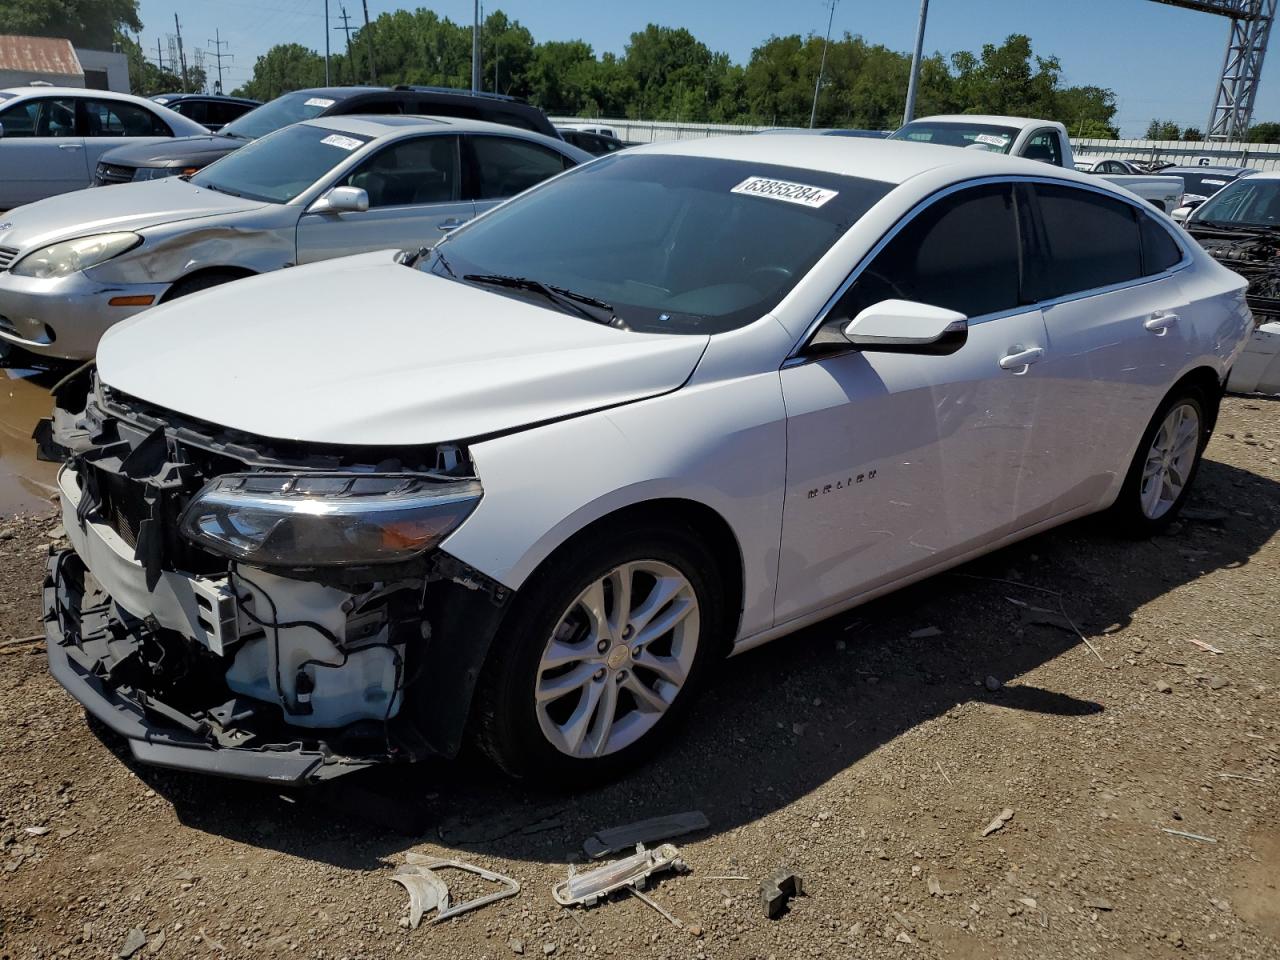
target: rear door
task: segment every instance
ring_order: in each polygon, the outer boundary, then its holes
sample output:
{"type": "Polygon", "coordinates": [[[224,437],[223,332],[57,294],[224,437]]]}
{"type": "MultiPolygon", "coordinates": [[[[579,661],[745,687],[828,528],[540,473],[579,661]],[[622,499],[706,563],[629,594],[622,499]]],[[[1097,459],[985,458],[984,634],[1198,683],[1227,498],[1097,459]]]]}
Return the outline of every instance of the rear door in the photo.
{"type": "Polygon", "coordinates": [[[75,99],[68,97],[35,97],[0,109],[0,122],[3,126],[3,135],[0,139],[0,210],[89,186],[90,168],[86,161],[84,139],[76,132],[75,99]]]}
{"type": "Polygon", "coordinates": [[[106,151],[119,146],[149,143],[172,137],[173,132],[160,116],[142,105],[124,101],[78,97],[80,129],[84,136],[85,156],[88,172],[96,169],[97,161],[106,151]]]}
{"type": "Polygon", "coordinates": [[[1051,401],[1044,408],[1040,423],[1046,450],[1056,451],[1055,468],[1044,471],[1043,497],[1070,508],[1098,502],[1128,463],[1133,450],[1161,398],[1171,386],[1189,355],[1190,324],[1181,317],[1188,306],[1173,271],[1186,256],[1167,229],[1138,205],[1082,185],[1035,183],[1027,187],[1037,226],[1028,264],[1028,295],[1040,303],[1048,335],[1048,352],[1041,371],[1051,401]]]}
{"type": "Polygon", "coordinates": [[[363,188],[369,195],[369,210],[361,212],[339,213],[304,213],[298,224],[298,263],[312,262],[355,253],[390,248],[414,249],[433,246],[450,231],[475,216],[473,202],[462,199],[462,181],[459,137],[451,134],[433,134],[396,141],[382,148],[333,185],[363,188]]]}
{"type": "Polygon", "coordinates": [[[478,214],[574,165],[573,161],[549,147],[522,138],[485,134],[473,134],[465,137],[467,150],[469,195],[474,199],[478,214]]]}

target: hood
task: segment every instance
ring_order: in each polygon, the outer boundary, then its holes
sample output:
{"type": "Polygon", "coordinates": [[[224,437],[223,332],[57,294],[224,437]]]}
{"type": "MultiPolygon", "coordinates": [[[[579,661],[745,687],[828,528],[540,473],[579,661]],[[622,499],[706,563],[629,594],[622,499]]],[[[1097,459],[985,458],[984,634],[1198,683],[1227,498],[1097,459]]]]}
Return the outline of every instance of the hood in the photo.
{"type": "Polygon", "coordinates": [[[116,147],[102,154],[99,160],[104,163],[135,167],[204,166],[250,142],[228,136],[209,135],[167,139],[162,141],[116,147]]]}
{"type": "Polygon", "coordinates": [[[1251,230],[1244,228],[1234,230],[1211,227],[1192,220],[1186,226],[1188,231],[1215,260],[1244,277],[1249,282],[1247,296],[1256,313],[1260,309],[1270,317],[1280,311],[1280,234],[1263,229],[1251,230]]]}
{"type": "Polygon", "coordinates": [[[23,252],[57,242],[99,233],[136,230],[171,222],[250,210],[264,206],[261,201],[245,199],[201,188],[178,178],[172,178],[73,191],[19,207],[3,215],[4,224],[0,224],[0,245],[14,247],[23,252]]]}
{"type": "Polygon", "coordinates": [[[706,336],[656,335],[621,331],[526,301],[435,276],[395,263],[389,250],[240,280],[145,312],[111,329],[98,348],[98,371],[105,385],[184,415],[266,438],[350,445],[413,445],[464,440],[658,395],[679,388],[693,372],[709,340],[706,336]]]}

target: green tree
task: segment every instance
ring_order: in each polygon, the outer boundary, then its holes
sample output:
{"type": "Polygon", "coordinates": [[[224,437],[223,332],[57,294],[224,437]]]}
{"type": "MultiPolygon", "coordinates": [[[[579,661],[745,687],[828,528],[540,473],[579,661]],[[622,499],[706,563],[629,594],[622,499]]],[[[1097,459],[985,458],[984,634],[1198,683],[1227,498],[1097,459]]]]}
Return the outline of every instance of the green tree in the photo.
{"type": "Polygon", "coordinates": [[[181,78],[170,71],[162,69],[147,59],[139,44],[127,35],[117,32],[115,43],[116,48],[121,52],[125,53],[128,61],[130,88],[133,93],[142,96],[151,96],[159,93],[180,91],[182,84],[181,78]]]}
{"type": "Polygon", "coordinates": [[[324,78],[324,58],[314,51],[295,43],[274,46],[256,60],[251,80],[234,91],[234,95],[266,101],[296,89],[322,85],[324,78]]]}
{"type": "Polygon", "coordinates": [[[1198,142],[1204,140],[1203,134],[1199,128],[1195,127],[1186,127],[1181,134],[1181,141],[1198,142]]]}
{"type": "Polygon", "coordinates": [[[1176,140],[1180,139],[1181,128],[1175,121],[1154,119],[1150,122],[1144,138],[1151,140],[1176,140]]]}
{"type": "Polygon", "coordinates": [[[138,0],[0,0],[0,24],[6,34],[58,37],[69,39],[74,45],[92,49],[110,50],[116,31],[126,29],[137,32],[143,28],[138,13],[138,0]]]}
{"type": "Polygon", "coordinates": [[[1248,138],[1249,142],[1260,143],[1280,143],[1280,123],[1274,122],[1260,122],[1252,125],[1249,131],[1248,138]]]}

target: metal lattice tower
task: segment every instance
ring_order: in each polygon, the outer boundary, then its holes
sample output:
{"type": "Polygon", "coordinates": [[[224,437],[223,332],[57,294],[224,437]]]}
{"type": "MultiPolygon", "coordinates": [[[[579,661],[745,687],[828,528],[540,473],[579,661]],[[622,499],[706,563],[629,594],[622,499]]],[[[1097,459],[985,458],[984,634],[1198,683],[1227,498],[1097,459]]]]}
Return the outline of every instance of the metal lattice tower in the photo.
{"type": "Polygon", "coordinates": [[[1213,140],[1245,139],[1250,125],[1270,33],[1280,0],[1154,0],[1161,3],[1230,18],[1230,31],[1221,75],[1216,88],[1215,99],[1206,132],[1206,139],[1213,140]]]}

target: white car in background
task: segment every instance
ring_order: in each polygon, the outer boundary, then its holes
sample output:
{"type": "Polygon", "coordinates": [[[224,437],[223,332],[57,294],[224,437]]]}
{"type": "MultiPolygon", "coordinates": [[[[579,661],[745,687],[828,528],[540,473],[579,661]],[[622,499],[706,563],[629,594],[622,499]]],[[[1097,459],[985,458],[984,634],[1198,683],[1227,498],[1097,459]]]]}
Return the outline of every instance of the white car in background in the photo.
{"type": "Polygon", "coordinates": [[[374,764],[453,754],[469,735],[508,773],[565,784],[626,771],[667,733],[725,654],[741,652],[1017,540],[1110,507],[1117,525],[1142,535],[1166,528],[1184,503],[1216,416],[1223,382],[1252,327],[1241,278],[1213,260],[1150,204],[1095,177],[1015,158],[892,141],[784,135],[659,143],[598,159],[538,186],[462,228],[417,261],[378,252],[256,277],[151,311],[110,330],[99,350],[96,376],[65,381],[41,446],[68,459],[59,476],[64,525],[74,549],[51,557],[45,595],[49,666],[64,687],[148,763],[279,782],[311,782],[374,764]]]}
{"type": "Polygon", "coordinates": [[[146,98],[106,91],[46,86],[0,88],[0,211],[91,185],[98,158],[106,151],[123,145],[151,143],[165,138],[208,135],[206,127],[146,98]]]}

